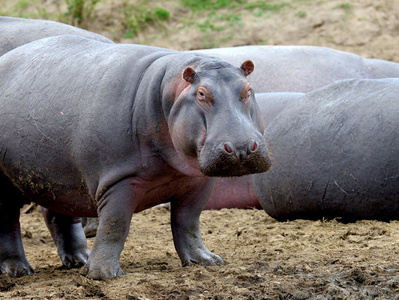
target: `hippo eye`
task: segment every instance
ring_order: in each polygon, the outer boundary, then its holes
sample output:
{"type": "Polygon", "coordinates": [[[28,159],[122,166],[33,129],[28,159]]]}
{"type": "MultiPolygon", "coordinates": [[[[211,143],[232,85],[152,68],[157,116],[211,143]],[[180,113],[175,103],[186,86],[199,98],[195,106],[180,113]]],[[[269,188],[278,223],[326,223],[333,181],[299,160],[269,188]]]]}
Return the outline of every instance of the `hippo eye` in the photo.
{"type": "Polygon", "coordinates": [[[206,100],[206,95],[204,90],[203,89],[199,89],[197,92],[197,96],[199,100],[206,100]]]}
{"type": "Polygon", "coordinates": [[[252,93],[251,89],[247,91],[247,97],[245,98],[250,98],[252,93]]]}
{"type": "Polygon", "coordinates": [[[244,101],[245,102],[249,100],[252,94],[252,90],[250,89],[248,89],[245,94],[244,94],[242,98],[244,101]]]}

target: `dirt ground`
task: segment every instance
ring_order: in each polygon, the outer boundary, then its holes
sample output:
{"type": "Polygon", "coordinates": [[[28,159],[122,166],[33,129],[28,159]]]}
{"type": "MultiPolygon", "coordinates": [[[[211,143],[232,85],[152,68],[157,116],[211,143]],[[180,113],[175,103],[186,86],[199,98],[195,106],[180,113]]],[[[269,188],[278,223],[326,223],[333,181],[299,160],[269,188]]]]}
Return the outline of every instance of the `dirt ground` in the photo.
{"type": "MultiPolygon", "coordinates": [[[[266,215],[263,210],[224,209],[219,211],[204,211],[201,218],[203,239],[208,249],[224,258],[225,266],[210,267],[196,266],[183,268],[174,249],[170,227],[169,209],[163,208],[153,208],[133,216],[131,230],[121,257],[121,266],[126,275],[113,280],[103,282],[88,279],[80,275],[77,269],[67,270],[63,269],[50,235],[38,210],[22,216],[23,239],[27,258],[38,273],[13,280],[4,275],[0,276],[0,298],[11,299],[399,299],[399,271],[398,256],[399,222],[358,221],[357,223],[343,224],[335,220],[325,221],[298,220],[289,222],[278,222],[266,215]]],[[[93,238],[87,240],[91,248],[93,238]]]]}
{"type": "MultiPolygon", "coordinates": [[[[135,215],[132,220],[130,233],[121,256],[121,266],[126,275],[110,281],[94,281],[81,276],[78,269],[68,270],[63,269],[52,239],[38,210],[21,215],[21,225],[26,256],[37,274],[13,279],[5,275],[0,275],[0,299],[399,299],[399,222],[359,221],[355,223],[344,224],[334,220],[277,222],[261,210],[236,210],[204,211],[201,218],[202,235],[206,246],[224,259],[225,266],[210,267],[196,266],[183,268],[174,249],[170,227],[169,211],[165,208],[153,208],[135,215]]],[[[399,1],[394,0],[334,1],[292,1],[291,7],[283,8],[281,14],[273,14],[260,20],[243,16],[242,30],[232,32],[210,33],[209,39],[217,38],[217,34],[225,34],[227,38],[217,46],[232,46],[249,44],[320,45],[356,53],[364,56],[399,61],[398,47],[399,37],[399,1]]],[[[120,41],[142,43],[183,50],[200,48],[198,32],[191,28],[170,30],[155,39],[149,39],[153,29],[149,28],[147,33],[141,33],[134,39],[120,41]]],[[[105,28],[113,28],[119,20],[108,21],[107,27],[101,25],[107,12],[97,11],[98,21],[89,28],[113,39],[114,32],[105,28]]],[[[89,238],[89,248],[93,243],[93,238],[89,238]]]]}

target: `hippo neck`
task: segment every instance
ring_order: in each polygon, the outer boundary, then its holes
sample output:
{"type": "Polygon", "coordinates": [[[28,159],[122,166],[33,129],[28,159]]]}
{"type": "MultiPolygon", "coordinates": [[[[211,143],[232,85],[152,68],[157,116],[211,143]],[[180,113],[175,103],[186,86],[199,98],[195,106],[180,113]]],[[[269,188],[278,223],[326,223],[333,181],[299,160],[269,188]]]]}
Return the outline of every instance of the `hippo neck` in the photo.
{"type": "Polygon", "coordinates": [[[182,72],[186,66],[195,66],[200,64],[204,59],[202,55],[180,52],[170,52],[151,61],[146,67],[137,90],[133,110],[133,128],[136,128],[136,132],[142,142],[146,143],[151,148],[152,154],[159,156],[171,167],[184,174],[191,176],[204,176],[196,167],[191,164],[174,149],[169,132],[168,121],[169,112],[173,105],[173,101],[170,90],[176,78],[181,78],[182,72]]]}

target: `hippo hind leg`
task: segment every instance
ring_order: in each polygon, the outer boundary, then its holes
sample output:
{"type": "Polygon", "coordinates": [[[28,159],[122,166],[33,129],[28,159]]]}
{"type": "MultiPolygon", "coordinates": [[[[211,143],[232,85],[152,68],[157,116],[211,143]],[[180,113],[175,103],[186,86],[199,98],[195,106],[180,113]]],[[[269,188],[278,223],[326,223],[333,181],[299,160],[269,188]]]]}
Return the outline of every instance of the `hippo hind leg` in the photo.
{"type": "Polygon", "coordinates": [[[81,223],[81,218],[72,217],[56,213],[43,207],[42,208],[42,212],[47,226],[57,247],[58,253],[64,266],[67,268],[78,268],[86,264],[89,256],[89,251],[87,248],[87,242],[81,223]]]}
{"type": "Polygon", "coordinates": [[[94,217],[92,218],[82,218],[82,224],[86,237],[92,237],[96,236],[98,225],[99,227],[99,222],[98,218],[94,218],[94,217]]]}
{"type": "Polygon", "coordinates": [[[0,199],[0,273],[5,273],[12,277],[18,277],[35,273],[33,269],[26,259],[21,237],[21,232],[19,219],[21,206],[25,203],[29,203],[29,200],[25,198],[22,194],[11,182],[5,175],[0,172],[0,184],[1,188],[0,199]]]}

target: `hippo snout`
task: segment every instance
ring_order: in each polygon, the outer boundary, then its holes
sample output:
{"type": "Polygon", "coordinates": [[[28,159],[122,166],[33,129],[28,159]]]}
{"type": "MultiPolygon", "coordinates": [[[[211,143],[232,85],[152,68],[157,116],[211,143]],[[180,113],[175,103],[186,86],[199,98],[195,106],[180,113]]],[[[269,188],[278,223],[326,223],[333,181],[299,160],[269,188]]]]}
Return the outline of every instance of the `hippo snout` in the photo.
{"type": "Polygon", "coordinates": [[[258,148],[258,143],[254,140],[252,139],[247,142],[241,145],[237,146],[233,145],[234,144],[230,142],[226,142],[222,144],[223,150],[229,155],[233,155],[239,160],[242,162],[246,159],[251,155],[256,152],[258,148]]]}
{"type": "Polygon", "coordinates": [[[264,141],[258,141],[254,139],[250,139],[241,143],[234,143],[230,141],[226,141],[218,144],[216,147],[212,147],[206,144],[201,151],[199,158],[199,162],[201,171],[205,176],[223,177],[240,176],[257,173],[265,172],[270,168],[271,164],[267,148],[264,141]]]}

